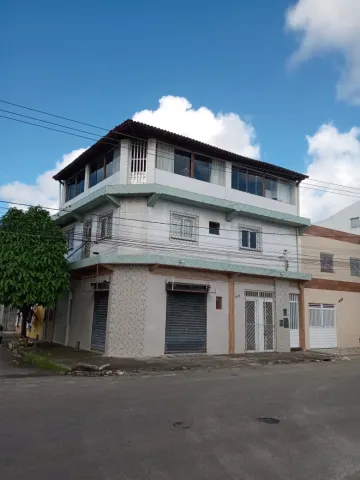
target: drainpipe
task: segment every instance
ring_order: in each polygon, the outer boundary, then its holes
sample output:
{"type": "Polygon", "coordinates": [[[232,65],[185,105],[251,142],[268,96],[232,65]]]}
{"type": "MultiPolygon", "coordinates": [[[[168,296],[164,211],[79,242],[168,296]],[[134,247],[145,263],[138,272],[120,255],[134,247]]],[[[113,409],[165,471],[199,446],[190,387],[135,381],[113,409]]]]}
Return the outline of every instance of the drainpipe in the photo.
{"type": "Polygon", "coordinates": [[[68,301],[67,318],[66,329],[65,342],[65,346],[68,346],[70,325],[71,321],[71,311],[72,297],[72,293],[70,289],[69,294],[68,301]]]}

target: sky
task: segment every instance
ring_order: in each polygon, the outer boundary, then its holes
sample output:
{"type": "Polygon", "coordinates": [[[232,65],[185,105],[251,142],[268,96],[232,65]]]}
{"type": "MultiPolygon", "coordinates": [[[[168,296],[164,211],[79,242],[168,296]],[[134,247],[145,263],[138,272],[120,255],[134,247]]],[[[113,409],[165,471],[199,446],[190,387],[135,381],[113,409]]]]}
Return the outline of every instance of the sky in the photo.
{"type": "Polygon", "coordinates": [[[96,139],[128,117],[201,140],[241,154],[305,173],[310,177],[301,190],[301,213],[314,221],[323,219],[360,198],[360,15],[359,0],[252,0],[198,1],[139,0],[132,2],[85,0],[50,2],[42,0],[2,0],[0,9],[0,200],[49,206],[57,205],[58,185],[51,179],[55,172],[73,160],[94,142],[89,139],[48,130],[4,117],[40,124],[34,117],[87,131],[79,134],[96,139]],[[7,104],[3,101],[41,110],[97,126],[104,130],[67,122],[7,104]]]}

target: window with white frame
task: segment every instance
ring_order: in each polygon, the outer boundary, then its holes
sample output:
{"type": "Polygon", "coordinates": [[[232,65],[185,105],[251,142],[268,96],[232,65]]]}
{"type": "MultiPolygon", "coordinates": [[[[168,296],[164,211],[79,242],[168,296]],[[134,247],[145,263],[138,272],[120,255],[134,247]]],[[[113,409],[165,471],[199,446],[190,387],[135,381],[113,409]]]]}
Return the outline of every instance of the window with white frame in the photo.
{"type": "Polygon", "coordinates": [[[320,268],[321,272],[332,273],[334,273],[334,255],[329,253],[321,252],[320,255],[320,268]]]}
{"type": "Polygon", "coordinates": [[[170,227],[170,239],[181,240],[183,241],[194,242],[194,243],[198,241],[198,229],[199,217],[194,215],[184,214],[175,212],[171,212],[170,227]]]}
{"type": "Polygon", "coordinates": [[[65,235],[67,243],[67,247],[68,251],[69,251],[73,250],[74,246],[75,229],[75,225],[72,226],[64,230],[65,235]]]}
{"type": "Polygon", "coordinates": [[[113,217],[113,213],[112,211],[100,216],[98,222],[98,240],[102,240],[111,238],[112,236],[112,227],[113,217]]]}
{"type": "Polygon", "coordinates": [[[240,241],[240,249],[244,249],[257,251],[261,251],[262,247],[262,241],[261,228],[246,226],[248,225],[239,225],[240,241]]]}
{"type": "Polygon", "coordinates": [[[351,228],[356,228],[360,227],[360,217],[355,217],[350,219],[351,223],[351,228]]]}
{"type": "Polygon", "coordinates": [[[350,268],[351,276],[360,276],[360,259],[351,257],[350,260],[350,268]]]}

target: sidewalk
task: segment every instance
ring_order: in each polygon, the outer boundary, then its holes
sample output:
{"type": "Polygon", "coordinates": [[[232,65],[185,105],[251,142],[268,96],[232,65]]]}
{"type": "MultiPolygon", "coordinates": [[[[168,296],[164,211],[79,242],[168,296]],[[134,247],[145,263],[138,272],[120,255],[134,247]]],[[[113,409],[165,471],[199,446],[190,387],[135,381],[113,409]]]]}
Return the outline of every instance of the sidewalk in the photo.
{"type": "Polygon", "coordinates": [[[168,371],[194,369],[215,369],[278,364],[303,363],[318,361],[330,361],[334,359],[333,355],[321,352],[294,352],[278,353],[274,352],[231,355],[186,354],[182,355],[168,355],[160,357],[147,357],[129,358],[107,357],[99,354],[53,344],[39,344],[26,350],[32,355],[58,365],[69,371],[97,371],[101,370],[108,371],[134,372],[147,371],[168,371]]]}

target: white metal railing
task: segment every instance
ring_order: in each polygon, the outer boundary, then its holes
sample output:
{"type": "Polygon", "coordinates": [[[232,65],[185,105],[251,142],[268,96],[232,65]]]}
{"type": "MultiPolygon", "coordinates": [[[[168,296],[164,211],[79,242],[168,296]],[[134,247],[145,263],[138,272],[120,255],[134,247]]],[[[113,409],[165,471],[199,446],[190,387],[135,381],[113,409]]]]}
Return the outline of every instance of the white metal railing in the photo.
{"type": "Polygon", "coordinates": [[[147,142],[140,141],[138,142],[132,142],[131,145],[130,173],[130,184],[141,184],[146,183],[146,166],[147,142]]]}

